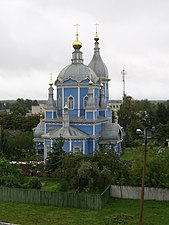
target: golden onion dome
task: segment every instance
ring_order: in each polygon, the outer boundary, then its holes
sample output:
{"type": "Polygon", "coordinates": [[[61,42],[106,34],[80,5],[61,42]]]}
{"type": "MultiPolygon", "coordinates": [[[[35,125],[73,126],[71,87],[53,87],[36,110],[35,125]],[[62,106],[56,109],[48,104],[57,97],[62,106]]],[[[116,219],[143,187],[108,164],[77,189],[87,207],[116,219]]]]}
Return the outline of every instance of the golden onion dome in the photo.
{"type": "Polygon", "coordinates": [[[74,49],[80,49],[82,47],[82,43],[78,40],[78,34],[76,34],[76,40],[72,43],[74,44],[72,44],[74,49]]]}
{"type": "Polygon", "coordinates": [[[94,38],[95,41],[98,41],[99,39],[99,37],[96,31],[96,34],[94,38]]]}

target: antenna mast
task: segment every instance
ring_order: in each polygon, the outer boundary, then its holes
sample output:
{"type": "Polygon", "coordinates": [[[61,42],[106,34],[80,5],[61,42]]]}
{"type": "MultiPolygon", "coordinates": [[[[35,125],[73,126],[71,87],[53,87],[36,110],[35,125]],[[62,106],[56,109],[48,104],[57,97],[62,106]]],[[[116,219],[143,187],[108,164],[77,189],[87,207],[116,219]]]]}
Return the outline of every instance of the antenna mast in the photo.
{"type": "Polygon", "coordinates": [[[123,100],[125,96],[126,95],[125,90],[125,76],[127,73],[124,68],[123,66],[123,70],[121,72],[122,76],[123,88],[123,100]]]}

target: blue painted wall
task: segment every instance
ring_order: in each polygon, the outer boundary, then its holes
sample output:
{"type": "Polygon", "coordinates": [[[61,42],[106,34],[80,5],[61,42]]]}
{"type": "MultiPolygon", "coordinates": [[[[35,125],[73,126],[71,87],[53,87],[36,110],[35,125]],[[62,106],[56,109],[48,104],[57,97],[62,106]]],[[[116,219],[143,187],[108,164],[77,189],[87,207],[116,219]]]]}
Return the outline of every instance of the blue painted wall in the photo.
{"type": "Polygon", "coordinates": [[[74,125],[76,124],[72,124],[72,127],[79,129],[81,131],[87,133],[85,134],[93,135],[93,126],[91,125],[86,125],[88,124],[84,125],[86,124],[82,125],[84,124],[77,125],[79,124],[74,125]]]}
{"type": "Polygon", "coordinates": [[[57,89],[57,102],[58,106],[57,104],[58,110],[58,115],[62,115],[62,109],[61,111],[62,107],[62,88],[60,87],[58,88],[57,89]],[[60,100],[59,101],[59,99],[60,99],[60,100]]]}
{"type": "Polygon", "coordinates": [[[52,112],[50,111],[46,111],[46,119],[52,119],[52,112]]]}
{"type": "Polygon", "coordinates": [[[72,116],[78,116],[78,89],[77,87],[73,88],[69,87],[68,88],[64,88],[64,106],[66,103],[69,104],[66,102],[68,97],[71,96],[73,96],[74,100],[74,109],[72,110],[69,109],[69,114],[70,118],[72,116]]]}
{"type": "Polygon", "coordinates": [[[69,152],[69,142],[67,141],[65,141],[63,146],[63,150],[66,152],[69,152]]]}
{"type": "Polygon", "coordinates": [[[88,88],[86,87],[81,87],[80,90],[80,116],[84,116],[85,112],[84,107],[84,97],[88,95],[88,88]]]}
{"type": "Polygon", "coordinates": [[[86,112],[86,119],[92,119],[93,121],[93,112],[86,112]]]}
{"type": "Polygon", "coordinates": [[[101,131],[101,124],[96,124],[95,129],[96,134],[99,134],[101,131]]]}

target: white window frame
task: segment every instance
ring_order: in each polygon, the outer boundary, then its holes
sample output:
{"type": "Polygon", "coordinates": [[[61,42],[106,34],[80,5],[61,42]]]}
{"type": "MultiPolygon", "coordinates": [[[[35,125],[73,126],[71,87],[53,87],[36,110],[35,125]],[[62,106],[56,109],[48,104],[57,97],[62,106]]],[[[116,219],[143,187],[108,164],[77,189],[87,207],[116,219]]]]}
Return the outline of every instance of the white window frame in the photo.
{"type": "Polygon", "coordinates": [[[69,97],[68,95],[68,109],[70,110],[74,110],[74,105],[75,103],[74,98],[71,94],[69,97]],[[70,107],[70,97],[72,100],[72,107],[70,107]]]}

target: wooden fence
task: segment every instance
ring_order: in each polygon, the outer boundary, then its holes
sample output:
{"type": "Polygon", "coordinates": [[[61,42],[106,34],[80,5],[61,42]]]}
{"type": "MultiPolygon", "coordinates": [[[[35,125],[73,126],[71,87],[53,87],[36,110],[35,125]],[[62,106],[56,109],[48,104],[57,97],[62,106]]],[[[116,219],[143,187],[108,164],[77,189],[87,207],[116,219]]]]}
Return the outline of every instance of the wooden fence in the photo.
{"type": "Polygon", "coordinates": [[[81,208],[88,209],[96,210],[100,210],[107,202],[109,198],[110,194],[110,187],[107,188],[101,195],[97,194],[82,194],[70,192],[51,192],[42,190],[26,189],[14,188],[10,188],[0,187],[0,201],[3,202],[13,202],[17,203],[36,204],[47,205],[51,205],[59,207],[81,208]]]}
{"type": "MultiPolygon", "coordinates": [[[[113,197],[125,199],[140,199],[141,195],[141,187],[135,187],[125,186],[121,186],[111,185],[110,193],[111,197],[113,197]]],[[[169,201],[169,189],[156,188],[150,187],[145,187],[144,190],[144,199],[147,200],[154,200],[165,201],[169,201]]]]}

